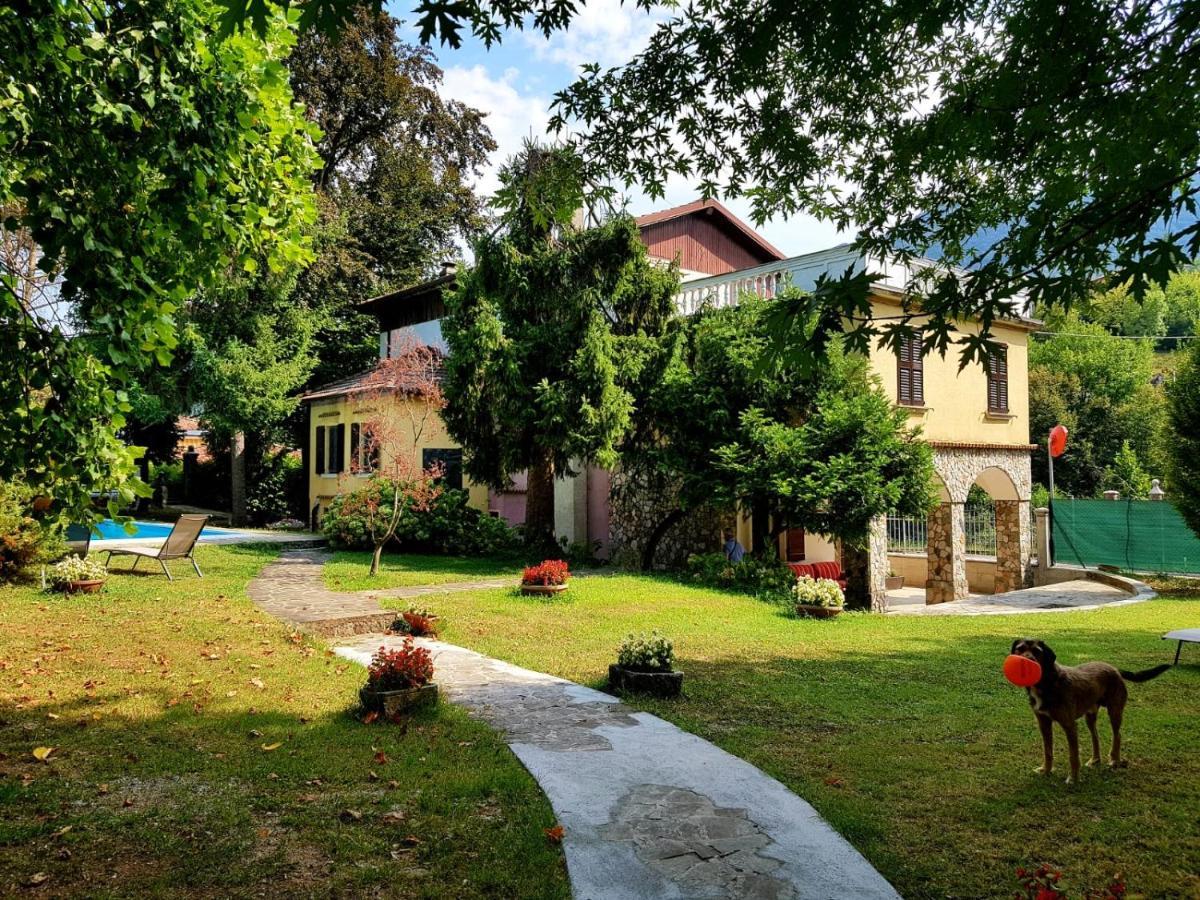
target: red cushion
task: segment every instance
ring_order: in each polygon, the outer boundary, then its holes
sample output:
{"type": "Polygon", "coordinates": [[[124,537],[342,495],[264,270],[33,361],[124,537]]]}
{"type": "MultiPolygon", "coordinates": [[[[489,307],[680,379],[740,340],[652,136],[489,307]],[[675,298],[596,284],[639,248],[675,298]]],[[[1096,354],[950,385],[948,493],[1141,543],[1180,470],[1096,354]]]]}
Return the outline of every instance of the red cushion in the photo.
{"type": "Polygon", "coordinates": [[[843,577],[843,574],[840,566],[837,562],[829,561],[816,563],[812,566],[816,572],[818,577],[837,581],[843,577]]]}
{"type": "Polygon", "coordinates": [[[815,578],[813,567],[812,565],[803,563],[788,563],[789,567],[797,577],[807,576],[811,578],[815,578]]]}

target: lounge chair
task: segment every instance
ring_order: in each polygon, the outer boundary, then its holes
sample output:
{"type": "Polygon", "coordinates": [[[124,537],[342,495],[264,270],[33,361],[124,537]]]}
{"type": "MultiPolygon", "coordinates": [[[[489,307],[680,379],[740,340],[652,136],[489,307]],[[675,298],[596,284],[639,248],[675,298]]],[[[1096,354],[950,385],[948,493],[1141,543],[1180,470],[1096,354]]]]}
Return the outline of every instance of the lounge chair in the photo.
{"type": "Polygon", "coordinates": [[[168,580],[174,579],[165,562],[169,560],[186,558],[191,561],[198,577],[204,577],[193,555],[193,550],[203,528],[211,516],[188,514],[180,516],[160,548],[147,548],[135,547],[107,550],[108,556],[105,562],[106,570],[114,555],[128,555],[136,557],[132,570],[136,570],[141,558],[157,559],[168,580]]]}
{"type": "Polygon", "coordinates": [[[89,552],[92,535],[92,529],[90,525],[70,524],[66,528],[65,541],[70,552],[82,558],[86,558],[89,552]]]}

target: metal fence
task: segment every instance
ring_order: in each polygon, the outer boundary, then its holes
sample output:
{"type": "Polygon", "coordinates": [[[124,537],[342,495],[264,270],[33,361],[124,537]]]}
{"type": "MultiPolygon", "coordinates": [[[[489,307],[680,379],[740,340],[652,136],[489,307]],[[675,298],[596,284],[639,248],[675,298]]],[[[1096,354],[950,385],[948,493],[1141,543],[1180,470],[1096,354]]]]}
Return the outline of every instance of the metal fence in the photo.
{"type": "MultiPolygon", "coordinates": [[[[888,553],[925,553],[928,542],[928,527],[926,517],[888,516],[887,521],[888,553]]],[[[971,555],[995,557],[996,553],[996,531],[994,507],[981,507],[965,511],[966,552],[971,555]]]]}

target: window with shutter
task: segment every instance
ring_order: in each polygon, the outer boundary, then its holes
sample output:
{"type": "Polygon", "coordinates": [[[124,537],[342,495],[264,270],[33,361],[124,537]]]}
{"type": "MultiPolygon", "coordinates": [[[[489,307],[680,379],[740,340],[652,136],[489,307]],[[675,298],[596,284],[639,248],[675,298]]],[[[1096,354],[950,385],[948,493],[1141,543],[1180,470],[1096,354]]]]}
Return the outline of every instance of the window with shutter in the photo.
{"type": "Polygon", "coordinates": [[[904,339],[901,343],[898,358],[897,380],[898,390],[898,404],[908,406],[923,406],[925,401],[923,383],[923,359],[921,351],[921,334],[918,332],[909,338],[904,339]]]}
{"type": "Polygon", "coordinates": [[[326,430],[325,426],[317,426],[315,431],[314,473],[319,475],[325,473],[326,454],[326,430]]]}
{"type": "Polygon", "coordinates": [[[788,562],[800,562],[805,560],[805,531],[801,529],[792,528],[787,530],[786,535],[786,557],[788,562]]]}
{"type": "Polygon", "coordinates": [[[988,412],[1005,414],[1009,412],[1008,393],[1007,348],[1002,346],[988,358],[988,412]]]}
{"type": "Polygon", "coordinates": [[[346,428],[345,424],[339,424],[331,429],[334,439],[336,451],[330,455],[336,461],[332,471],[338,473],[344,472],[346,468],[345,446],[346,432],[346,428]]]}
{"type": "Polygon", "coordinates": [[[361,441],[361,425],[357,422],[350,425],[350,459],[352,471],[361,472],[365,469],[361,441]]]}

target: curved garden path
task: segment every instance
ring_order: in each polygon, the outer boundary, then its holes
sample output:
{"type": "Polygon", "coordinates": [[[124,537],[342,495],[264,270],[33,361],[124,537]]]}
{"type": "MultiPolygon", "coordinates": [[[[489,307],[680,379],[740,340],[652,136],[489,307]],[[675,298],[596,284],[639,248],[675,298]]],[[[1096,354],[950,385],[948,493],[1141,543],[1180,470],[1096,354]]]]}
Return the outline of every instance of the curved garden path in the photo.
{"type": "MultiPolygon", "coordinates": [[[[435,655],[436,679],[446,696],[505,734],[507,743],[541,786],[565,831],[563,845],[574,894],[582,900],[654,898],[724,898],[816,900],[899,897],[885,879],[806,802],[752,765],[655,716],[630,709],[611,696],[556,677],[516,667],[457,646],[420,639],[435,655]]],[[[373,597],[410,596],[512,584],[497,580],[345,594],[325,589],[320,570],[328,555],[315,550],[283,553],[249,585],[250,596],[261,608],[301,628],[336,637],[358,634],[335,651],[364,665],[376,648],[400,639],[368,631],[388,625],[395,614],[382,610],[373,597]]]]}

